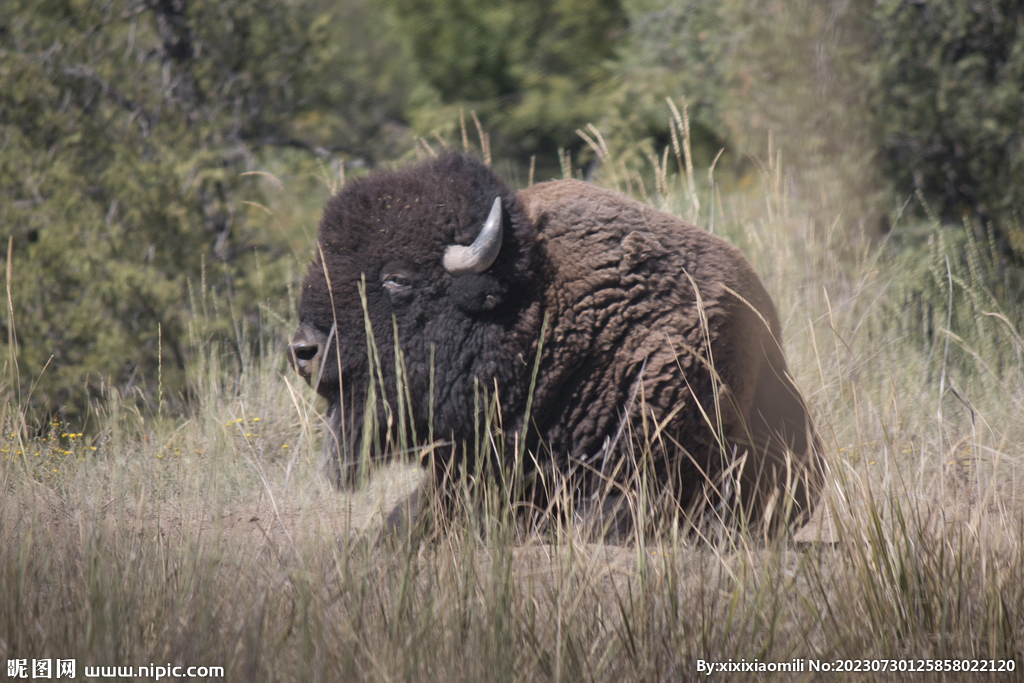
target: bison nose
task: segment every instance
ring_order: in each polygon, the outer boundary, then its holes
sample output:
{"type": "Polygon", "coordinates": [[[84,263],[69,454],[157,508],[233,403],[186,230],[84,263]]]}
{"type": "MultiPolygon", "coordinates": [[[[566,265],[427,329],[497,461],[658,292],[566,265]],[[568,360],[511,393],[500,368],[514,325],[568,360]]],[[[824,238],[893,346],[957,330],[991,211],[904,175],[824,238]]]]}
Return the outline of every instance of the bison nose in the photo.
{"type": "Polygon", "coordinates": [[[298,373],[310,382],[318,372],[324,346],[325,335],[312,327],[301,325],[296,332],[288,348],[288,360],[298,373]]]}
{"type": "Polygon", "coordinates": [[[312,376],[314,369],[315,362],[320,351],[319,346],[314,344],[291,344],[289,347],[290,357],[293,365],[299,373],[299,374],[308,379],[312,376]]]}

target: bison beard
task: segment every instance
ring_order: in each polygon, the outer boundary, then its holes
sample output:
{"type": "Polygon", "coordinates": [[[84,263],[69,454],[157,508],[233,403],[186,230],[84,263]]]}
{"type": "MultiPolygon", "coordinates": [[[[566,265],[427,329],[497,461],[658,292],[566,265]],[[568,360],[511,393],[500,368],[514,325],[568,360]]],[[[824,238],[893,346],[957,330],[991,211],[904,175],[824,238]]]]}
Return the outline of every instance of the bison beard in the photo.
{"type": "Polygon", "coordinates": [[[822,482],[822,464],[806,407],[787,370],[776,309],[747,259],[732,245],[676,218],[614,192],[574,180],[551,181],[514,193],[486,166],[466,155],[450,154],[410,169],[373,175],[353,183],[329,200],[319,227],[317,253],[302,284],[299,327],[289,349],[289,360],[329,403],[324,453],[337,483],[353,483],[362,453],[379,460],[389,457],[399,443],[421,444],[434,437],[447,445],[433,449],[434,482],[444,489],[446,476],[473,470],[481,453],[506,476],[515,469],[527,484],[510,495],[545,508],[554,493],[568,492],[577,501],[613,488],[635,490],[640,467],[670,502],[684,510],[692,503],[725,504],[773,527],[805,517],[815,504],[822,482]],[[486,399],[500,404],[501,426],[495,441],[480,442],[481,404],[486,399]]]}

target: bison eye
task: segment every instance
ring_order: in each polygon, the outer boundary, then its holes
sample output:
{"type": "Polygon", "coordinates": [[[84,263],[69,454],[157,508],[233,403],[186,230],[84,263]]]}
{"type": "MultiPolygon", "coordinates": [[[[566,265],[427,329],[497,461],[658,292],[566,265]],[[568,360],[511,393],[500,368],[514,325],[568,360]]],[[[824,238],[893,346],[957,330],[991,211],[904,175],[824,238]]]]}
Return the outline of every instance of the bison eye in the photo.
{"type": "Polygon", "coordinates": [[[388,274],[383,279],[383,285],[388,291],[395,292],[406,290],[412,286],[410,280],[407,276],[400,274],[388,274]]]}

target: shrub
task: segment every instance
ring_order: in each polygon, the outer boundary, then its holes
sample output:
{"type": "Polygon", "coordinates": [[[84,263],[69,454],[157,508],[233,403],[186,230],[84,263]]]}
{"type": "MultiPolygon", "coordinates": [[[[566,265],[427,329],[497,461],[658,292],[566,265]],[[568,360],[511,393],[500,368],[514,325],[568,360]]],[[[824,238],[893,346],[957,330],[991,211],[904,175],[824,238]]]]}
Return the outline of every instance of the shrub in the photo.
{"type": "Polygon", "coordinates": [[[610,84],[608,62],[625,26],[625,16],[618,0],[523,0],[468,3],[457,0],[389,0],[409,61],[416,64],[422,78],[411,100],[408,115],[417,133],[428,136],[437,131],[453,139],[458,133],[459,109],[476,112],[486,129],[495,133],[495,149],[522,155],[583,144],[573,131],[593,120],[595,112],[601,112],[610,84]]]}
{"type": "MultiPolygon", "coordinates": [[[[0,357],[21,369],[9,390],[20,395],[19,405],[44,413],[82,414],[88,401],[110,386],[159,400],[186,392],[185,369],[193,332],[198,345],[214,330],[195,330],[191,306],[205,310],[202,298],[212,288],[231,294],[231,309],[207,318],[239,348],[247,336],[246,323],[258,322],[257,301],[271,299],[286,307],[286,277],[260,279],[291,255],[287,240],[254,203],[262,201],[257,176],[248,175],[261,149],[297,146],[326,157],[329,134],[340,148],[389,137],[365,117],[343,118],[349,81],[341,77],[320,88],[325,73],[345,73],[348,61],[373,58],[332,49],[347,28],[326,29],[336,18],[313,2],[133,3],[25,2],[10,0],[0,15],[0,219],[11,244],[10,303],[0,325],[0,357]]],[[[354,106],[371,111],[370,102],[391,106],[378,90],[366,89],[354,106]]],[[[359,3],[350,3],[343,12],[354,13],[359,3]]]]}
{"type": "Polygon", "coordinates": [[[1024,82],[1024,5],[1016,0],[985,2],[882,0],[873,12],[878,38],[873,68],[876,98],[874,115],[882,134],[881,162],[888,177],[904,198],[918,194],[928,209],[943,221],[959,224],[965,220],[992,225],[1003,243],[1024,257],[1024,82]]]}

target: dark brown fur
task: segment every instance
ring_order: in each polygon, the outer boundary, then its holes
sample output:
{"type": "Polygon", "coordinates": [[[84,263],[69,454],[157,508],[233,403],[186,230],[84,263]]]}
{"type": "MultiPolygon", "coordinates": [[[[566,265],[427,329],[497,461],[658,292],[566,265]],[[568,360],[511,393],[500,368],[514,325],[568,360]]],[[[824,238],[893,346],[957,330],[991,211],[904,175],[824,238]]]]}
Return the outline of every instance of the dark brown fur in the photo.
{"type": "MultiPolygon", "coordinates": [[[[522,465],[533,484],[529,497],[536,503],[554,486],[568,484],[576,497],[597,493],[609,480],[632,489],[641,460],[670,499],[684,506],[700,497],[717,504],[727,488],[753,518],[793,519],[812,509],[821,483],[821,464],[804,402],[789,376],[780,344],[780,325],[772,300],[741,251],[719,238],[615,192],[574,180],[544,182],[513,195],[494,173],[469,157],[450,155],[413,169],[373,176],[334,196],[326,208],[319,235],[320,252],[304,282],[299,321],[324,338],[336,320],[338,332],[325,357],[319,391],[329,399],[331,424],[327,450],[345,479],[363,418],[360,407],[370,378],[359,284],[365,277],[366,316],[372,324],[386,385],[395,381],[393,319],[397,328],[413,404],[411,429],[421,441],[429,432],[454,444],[438,462],[437,476],[472,463],[477,424],[476,396],[497,389],[506,437],[499,466],[508,470],[518,447],[543,321],[548,320],[526,434],[529,453],[522,465]],[[495,196],[502,197],[506,228],[499,259],[484,273],[452,276],[440,264],[446,245],[472,243],[495,196]],[[381,284],[395,271],[411,284],[400,292],[381,284]],[[434,366],[433,423],[428,425],[431,360],[434,366]],[[334,446],[344,430],[347,444],[334,446]]],[[[390,405],[398,404],[393,388],[384,387],[390,405]]],[[[389,435],[384,428],[376,437],[385,444],[389,435]]]]}

